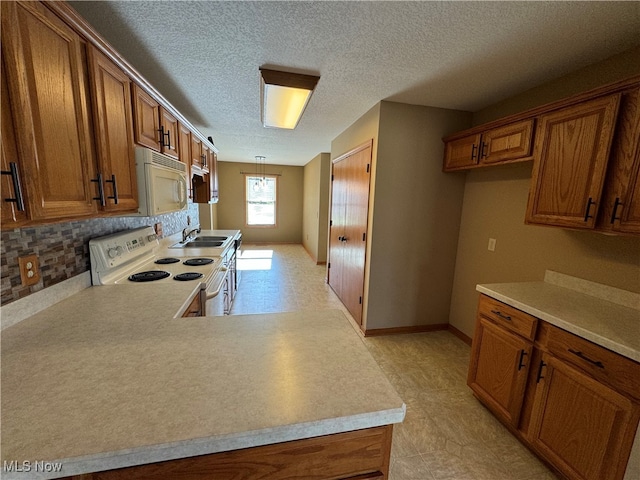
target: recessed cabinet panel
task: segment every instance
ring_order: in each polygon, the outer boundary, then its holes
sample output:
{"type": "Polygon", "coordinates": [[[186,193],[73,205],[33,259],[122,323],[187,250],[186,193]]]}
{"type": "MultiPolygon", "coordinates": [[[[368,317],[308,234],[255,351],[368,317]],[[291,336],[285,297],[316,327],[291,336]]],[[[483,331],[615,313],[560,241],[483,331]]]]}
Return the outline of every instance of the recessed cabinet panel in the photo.
{"type": "Polygon", "coordinates": [[[640,88],[637,88],[624,92],[622,96],[619,116],[602,198],[602,209],[598,221],[598,229],[606,231],[640,234],[640,159],[640,88]]]}
{"type": "Polygon", "coordinates": [[[533,128],[533,119],[507,125],[503,127],[490,130],[486,132],[482,135],[482,139],[480,155],[480,163],[484,164],[505,163],[510,160],[520,159],[531,155],[533,128]]]}
{"type": "Polygon", "coordinates": [[[541,116],[536,135],[534,155],[535,159],[527,211],[527,222],[579,228],[594,228],[598,211],[620,98],[619,94],[587,102],[541,116]]]}
{"type": "Polygon", "coordinates": [[[97,212],[97,203],[93,200],[99,188],[91,181],[95,176],[95,161],[93,152],[88,93],[88,79],[86,63],[86,45],[78,35],[43,5],[35,2],[2,2],[2,52],[7,73],[11,103],[20,107],[13,110],[17,144],[22,157],[21,165],[31,220],[58,219],[89,215],[97,212]]]}
{"type": "Polygon", "coordinates": [[[595,480],[622,478],[631,446],[638,417],[638,408],[628,399],[606,386],[592,379],[550,355],[543,355],[545,365],[542,370],[541,379],[537,386],[531,426],[530,438],[535,448],[541,451],[554,465],[571,478],[595,480]]]}
{"type": "Polygon", "coordinates": [[[494,324],[485,318],[480,317],[476,325],[476,330],[473,342],[472,359],[468,376],[468,385],[479,397],[483,399],[492,410],[505,421],[516,427],[519,420],[530,361],[532,348],[532,344],[494,324]]]}
{"type": "Polygon", "coordinates": [[[138,205],[136,170],[134,152],[132,108],[131,103],[132,90],[130,78],[94,47],[90,52],[94,106],[94,122],[96,130],[96,139],[98,158],[98,170],[102,175],[105,200],[104,210],[111,212],[137,211],[138,205]]]}
{"type": "Polygon", "coordinates": [[[5,57],[3,52],[0,74],[1,78],[1,88],[0,99],[2,103],[1,110],[1,165],[2,174],[1,183],[2,198],[0,202],[2,228],[14,228],[24,223],[27,219],[25,198],[22,192],[22,178],[13,122],[12,111],[10,104],[4,62],[5,57]]]}
{"type": "Polygon", "coordinates": [[[160,134],[162,137],[160,140],[162,153],[175,159],[179,159],[179,154],[178,147],[179,143],[178,126],[177,119],[164,108],[161,106],[159,107],[161,118],[160,134]]]}
{"type": "Polygon", "coordinates": [[[160,139],[159,104],[138,85],[134,84],[134,126],[135,140],[137,144],[150,148],[159,152],[161,151],[160,139]]]}
{"type": "Polygon", "coordinates": [[[481,139],[481,135],[477,134],[450,141],[445,143],[445,148],[444,171],[450,171],[464,169],[477,165],[479,160],[479,151],[481,139]]]}

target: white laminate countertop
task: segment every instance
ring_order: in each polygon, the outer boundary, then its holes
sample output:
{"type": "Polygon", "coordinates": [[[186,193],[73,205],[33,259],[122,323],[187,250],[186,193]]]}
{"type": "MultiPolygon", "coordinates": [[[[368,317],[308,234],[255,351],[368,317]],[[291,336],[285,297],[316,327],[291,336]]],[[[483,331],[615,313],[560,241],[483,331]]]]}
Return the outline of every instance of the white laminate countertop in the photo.
{"type": "Polygon", "coordinates": [[[548,271],[543,282],[529,282],[486,284],[477,285],[476,289],[480,292],[568,331],[636,361],[640,362],[640,295],[587,281],[548,271]]]}
{"type": "Polygon", "coordinates": [[[168,284],[129,289],[118,285],[90,287],[2,331],[2,461],[61,461],[64,469],[58,473],[3,473],[2,479],[52,478],[304,438],[402,422],[406,408],[343,313],[339,310],[309,311],[275,314],[190,318],[174,318],[198,291],[188,284],[168,284]]]}

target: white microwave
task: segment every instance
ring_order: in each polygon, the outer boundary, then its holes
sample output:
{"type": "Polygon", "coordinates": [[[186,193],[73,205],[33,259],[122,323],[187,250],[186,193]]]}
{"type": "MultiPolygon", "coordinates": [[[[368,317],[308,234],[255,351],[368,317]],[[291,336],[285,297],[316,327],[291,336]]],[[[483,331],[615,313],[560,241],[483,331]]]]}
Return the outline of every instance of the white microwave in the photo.
{"type": "Polygon", "coordinates": [[[187,209],[187,167],[184,163],[160,153],[144,147],[136,147],[135,154],[138,189],[138,200],[139,204],[138,213],[132,215],[147,216],[153,216],[187,209]]]}

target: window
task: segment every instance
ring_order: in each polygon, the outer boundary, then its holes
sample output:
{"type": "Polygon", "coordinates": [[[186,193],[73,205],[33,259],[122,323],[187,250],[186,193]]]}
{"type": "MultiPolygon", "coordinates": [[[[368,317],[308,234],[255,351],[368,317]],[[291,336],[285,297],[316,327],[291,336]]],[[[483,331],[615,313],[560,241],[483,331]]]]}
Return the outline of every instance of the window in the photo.
{"type": "Polygon", "coordinates": [[[266,176],[247,175],[245,184],[246,200],[246,222],[248,226],[276,226],[276,220],[277,176],[266,176]]]}

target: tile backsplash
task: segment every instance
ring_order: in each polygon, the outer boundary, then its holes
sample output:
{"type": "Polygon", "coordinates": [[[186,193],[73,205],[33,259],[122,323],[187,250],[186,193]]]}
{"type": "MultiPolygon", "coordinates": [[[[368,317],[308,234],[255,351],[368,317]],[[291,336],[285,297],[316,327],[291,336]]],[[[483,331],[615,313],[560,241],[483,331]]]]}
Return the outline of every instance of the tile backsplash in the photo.
{"type": "Polygon", "coordinates": [[[190,203],[187,210],[153,217],[114,217],[100,218],[9,230],[1,232],[1,305],[7,304],[80,274],[90,269],[89,249],[88,244],[90,239],[123,230],[162,223],[163,235],[168,236],[182,230],[187,225],[187,216],[191,217],[193,223],[198,223],[198,205],[190,203]],[[21,286],[18,258],[30,254],[37,254],[42,278],[35,286],[21,286]]]}

